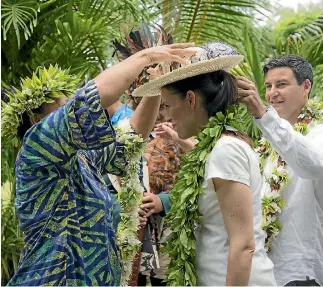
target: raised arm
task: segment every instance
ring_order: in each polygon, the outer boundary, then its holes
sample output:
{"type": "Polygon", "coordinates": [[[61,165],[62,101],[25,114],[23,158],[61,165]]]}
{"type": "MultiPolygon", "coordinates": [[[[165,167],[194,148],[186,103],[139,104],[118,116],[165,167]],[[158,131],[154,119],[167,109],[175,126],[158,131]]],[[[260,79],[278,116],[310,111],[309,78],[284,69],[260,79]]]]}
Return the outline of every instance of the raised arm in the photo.
{"type": "Polygon", "coordinates": [[[269,107],[268,110],[261,119],[255,119],[255,122],[262,132],[264,137],[269,141],[272,146],[282,158],[293,170],[299,177],[306,179],[323,179],[323,125],[318,125],[312,129],[310,133],[306,136],[294,130],[292,125],[287,121],[279,117],[279,116],[273,107],[269,107]]]}
{"type": "Polygon", "coordinates": [[[240,102],[245,104],[249,112],[254,118],[255,122],[262,132],[264,137],[269,141],[272,146],[282,158],[293,170],[299,177],[306,179],[323,179],[323,125],[318,125],[306,136],[294,130],[292,125],[287,121],[280,117],[274,108],[270,106],[267,109],[260,97],[254,83],[247,79],[242,77],[237,77],[238,93],[238,97],[240,102]]]}
{"type": "MultiPolygon", "coordinates": [[[[196,52],[192,50],[185,50],[185,48],[194,47],[194,43],[184,43],[182,44],[176,44],[161,46],[143,50],[133,55],[121,62],[103,72],[94,79],[99,91],[102,107],[107,108],[119,99],[120,95],[125,91],[145,67],[157,63],[166,61],[171,62],[178,62],[182,64],[186,64],[186,60],[181,57],[186,56],[191,56],[196,52]]],[[[154,97],[156,98],[143,99],[142,104],[137,109],[132,118],[131,123],[133,127],[138,134],[142,134],[145,139],[148,136],[155,122],[157,115],[160,102],[160,97],[154,97]]]]}

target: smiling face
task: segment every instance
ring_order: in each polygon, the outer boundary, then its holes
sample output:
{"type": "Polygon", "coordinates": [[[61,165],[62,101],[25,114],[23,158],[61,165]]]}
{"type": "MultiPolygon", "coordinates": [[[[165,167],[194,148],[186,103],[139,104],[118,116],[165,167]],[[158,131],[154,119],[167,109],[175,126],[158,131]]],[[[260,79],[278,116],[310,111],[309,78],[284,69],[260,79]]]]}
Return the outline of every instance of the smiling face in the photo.
{"type": "Polygon", "coordinates": [[[311,84],[309,80],[305,80],[302,84],[298,85],[296,78],[292,69],[287,67],[279,67],[270,69],[266,74],[265,78],[266,92],[266,99],[270,105],[272,105],[278,113],[280,117],[284,118],[291,123],[295,123],[299,115],[301,110],[306,103],[311,88],[311,84]]]}

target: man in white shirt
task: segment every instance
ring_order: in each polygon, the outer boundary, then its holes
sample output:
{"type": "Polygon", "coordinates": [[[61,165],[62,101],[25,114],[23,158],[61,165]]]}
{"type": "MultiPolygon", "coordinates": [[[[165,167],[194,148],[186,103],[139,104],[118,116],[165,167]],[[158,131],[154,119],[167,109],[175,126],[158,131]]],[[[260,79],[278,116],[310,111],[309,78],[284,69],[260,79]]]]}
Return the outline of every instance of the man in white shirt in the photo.
{"type": "MultiPolygon", "coordinates": [[[[246,104],[249,113],[255,118],[255,122],[262,132],[264,137],[278,154],[284,165],[284,169],[289,179],[288,184],[281,189],[282,199],[286,201],[286,206],[282,208],[281,213],[277,212],[277,218],[282,227],[278,235],[271,243],[269,255],[275,266],[275,276],[278,285],[297,286],[316,286],[323,285],[323,126],[322,122],[312,120],[308,125],[309,133],[305,135],[294,130],[294,124],[298,122],[303,108],[308,100],[313,80],[313,74],[311,65],[301,57],[293,55],[288,55],[271,60],[263,69],[265,75],[266,99],[270,105],[266,107],[260,98],[254,83],[242,77],[238,77],[238,93],[239,101],[246,104]]],[[[268,171],[268,166],[276,164],[268,157],[264,170],[264,176],[268,171]]],[[[265,175],[264,194],[268,188],[272,189],[265,175]]]]}

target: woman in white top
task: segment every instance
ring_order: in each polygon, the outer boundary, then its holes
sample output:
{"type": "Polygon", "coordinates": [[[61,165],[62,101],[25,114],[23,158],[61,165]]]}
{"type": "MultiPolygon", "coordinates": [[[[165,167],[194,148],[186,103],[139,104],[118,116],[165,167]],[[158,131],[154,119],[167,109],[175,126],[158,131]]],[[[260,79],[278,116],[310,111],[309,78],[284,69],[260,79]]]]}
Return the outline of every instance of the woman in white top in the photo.
{"type": "MultiPolygon", "coordinates": [[[[196,246],[197,260],[196,265],[199,285],[267,285],[276,285],[273,270],[273,264],[267,256],[264,246],[265,234],[261,228],[261,190],[262,182],[258,159],[252,147],[249,139],[241,133],[225,132],[215,145],[206,163],[203,187],[203,193],[199,199],[199,209],[202,214],[201,226],[196,230],[196,246]]],[[[229,106],[235,104],[237,100],[237,90],[234,76],[223,70],[219,70],[186,78],[166,85],[162,89],[162,102],[167,109],[174,128],[180,138],[185,139],[198,135],[200,129],[208,123],[210,117],[215,116],[217,112],[225,112],[229,106]]],[[[223,43],[210,43],[203,47],[208,58],[230,55],[236,53],[233,48],[223,43]]]]}

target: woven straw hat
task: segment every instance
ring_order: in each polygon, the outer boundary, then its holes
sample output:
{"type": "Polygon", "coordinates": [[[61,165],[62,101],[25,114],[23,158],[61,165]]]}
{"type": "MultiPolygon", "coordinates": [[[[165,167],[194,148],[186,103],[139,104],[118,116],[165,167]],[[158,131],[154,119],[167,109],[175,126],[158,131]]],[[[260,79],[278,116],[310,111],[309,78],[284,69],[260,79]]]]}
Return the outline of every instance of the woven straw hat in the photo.
{"type": "Polygon", "coordinates": [[[151,97],[160,95],[161,88],[167,85],[187,78],[220,70],[224,70],[228,71],[238,65],[242,60],[243,56],[239,54],[235,48],[221,41],[217,41],[208,43],[200,47],[192,48],[197,50],[196,54],[189,59],[189,64],[185,66],[181,66],[175,67],[166,63],[162,64],[163,75],[156,79],[150,81],[134,90],[131,96],[138,97],[151,97]]]}

